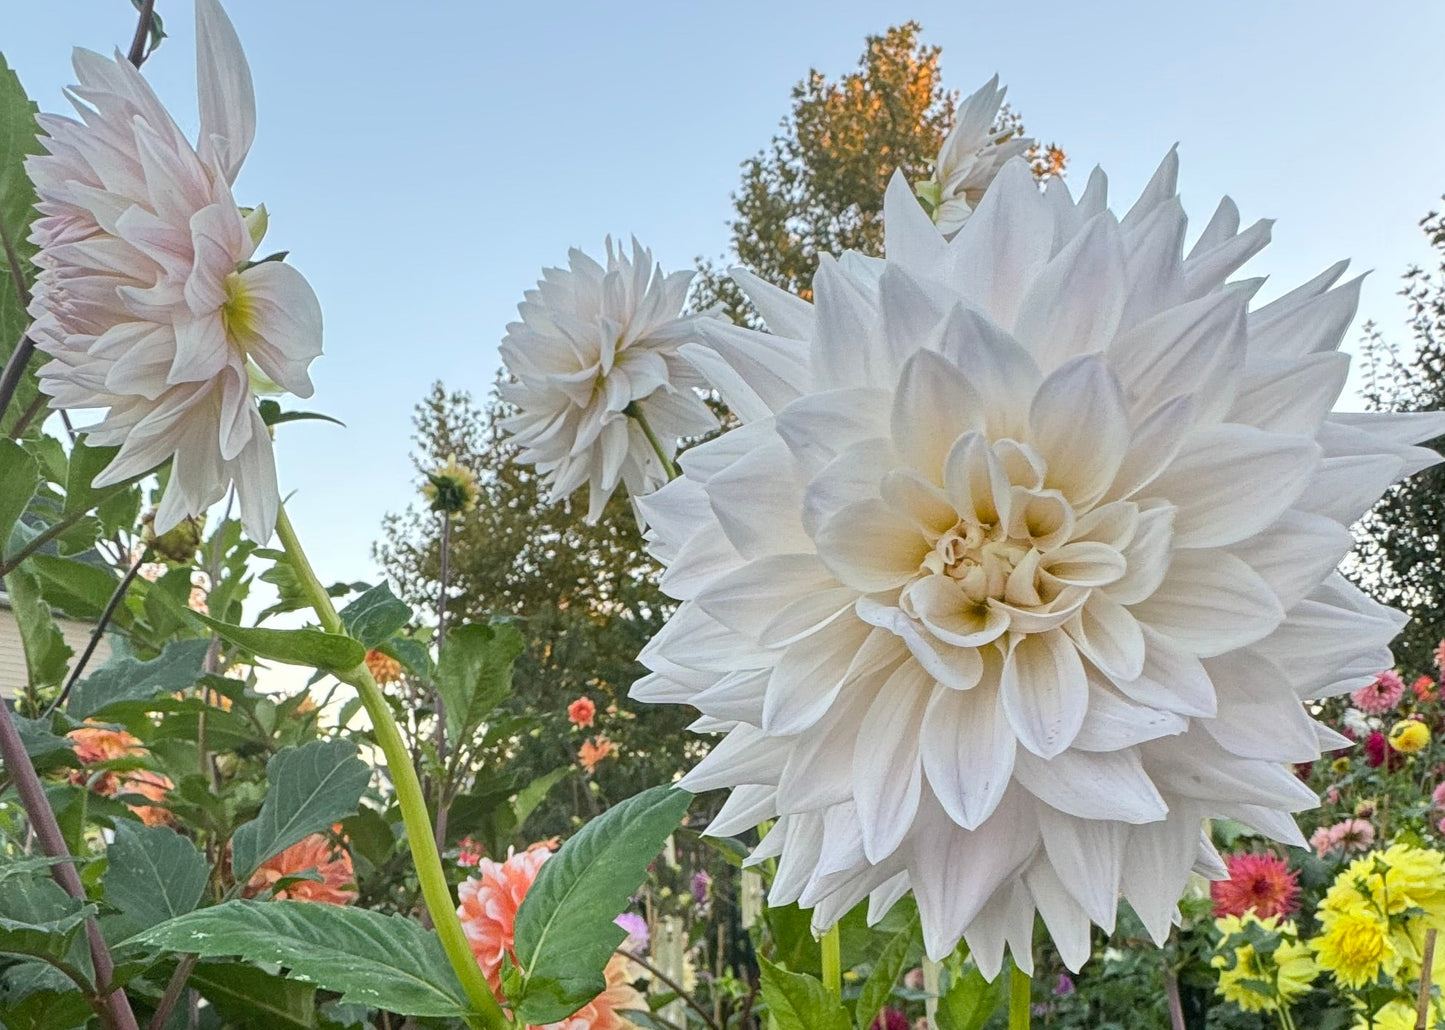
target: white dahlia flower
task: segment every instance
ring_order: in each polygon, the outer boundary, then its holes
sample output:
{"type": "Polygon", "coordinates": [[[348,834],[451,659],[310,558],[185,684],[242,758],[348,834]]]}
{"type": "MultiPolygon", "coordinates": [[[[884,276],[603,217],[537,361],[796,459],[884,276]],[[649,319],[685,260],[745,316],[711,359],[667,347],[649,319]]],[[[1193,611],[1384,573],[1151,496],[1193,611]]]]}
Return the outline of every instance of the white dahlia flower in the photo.
{"type": "Polygon", "coordinates": [[[641,501],[677,612],[641,655],[650,670],[632,696],[698,708],[697,730],[726,733],[681,785],[733,791],[709,832],[729,835],[775,819],[753,858],[777,857],[771,901],[810,906],[821,929],[867,897],[874,920],[909,889],[919,901],[928,953],[940,959],[964,937],[988,976],[999,970],[1006,941],[1026,969],[1035,910],[1072,969],[1089,956],[1090,921],[1111,928],[1121,891],[1158,941],[1165,937],[1191,870],[1225,876],[1203,821],[1231,817],[1281,841],[1304,845],[1291,814],[1318,802],[1290,768],[1346,741],[1310,718],[1302,702],[1354,690],[1391,662],[1386,645],[1403,622],[1336,574],[1354,522],[1392,482],[1439,459],[1413,443],[1445,432],[1441,414],[1331,414],[1349,363],[1337,349],[1356,308],[1359,280],[1331,289],[1344,263],[1270,304],[1248,310],[1257,281],[1226,280],[1268,241],[1268,222],[1238,232],[1238,211],[1226,198],[1188,255],[1173,152],[1122,220],[1107,209],[1105,176],[1096,171],[1077,202],[1060,180],[1040,191],[1022,158],[1007,165],[951,243],[896,177],[885,201],[886,260],[850,255],[820,263],[813,305],[738,273],[772,334],[711,322],[705,364],[743,426],[682,455],[683,476],[641,501]]]}
{"type": "Polygon", "coordinates": [[[634,238],[631,257],[607,238],[605,267],[574,247],[569,253],[569,269],[548,268],[518,308],[522,321],[510,323],[499,351],[512,381],[502,385],[500,395],[519,410],[502,424],[520,446],[519,460],[536,466],[550,486],[551,500],[561,500],[586,483],[589,493],[588,521],[595,523],[620,483],[636,498],[666,481],[663,465],[646,435],[649,429],[670,461],[676,453],[679,438],[705,433],[717,422],[695,390],[708,384],[678,352],[680,346],[697,339],[698,318],[682,316],[692,272],[664,273],[634,238]]]}
{"type": "Polygon", "coordinates": [[[40,371],[40,385],[56,409],[106,409],[105,418],[85,430],[91,445],[120,447],[117,457],[94,479],[97,487],[118,483],[175,458],[154,527],[159,534],[208,509],[234,483],[247,532],[260,542],[270,538],[280,502],[271,441],[253,398],[250,375],[255,370],[299,397],[312,394],[308,365],[321,351],[321,312],[316,297],[302,275],[281,261],[250,262],[265,225],[265,209],[243,214],[230,190],[255,134],[255,111],[250,72],[233,27],[216,0],[196,0],[200,129],[199,146],[192,146],[140,73],[117,52],[114,60],[77,48],[73,57],[79,84],[67,92],[81,119],[39,115],[45,154],[26,160],[40,202],[30,238],[40,249],[29,333],[50,360],[40,371]]]}
{"type": "Polygon", "coordinates": [[[1006,93],[996,76],[964,101],[958,109],[954,126],[943,142],[932,176],[917,186],[917,192],[929,202],[933,219],[943,233],[952,235],[965,223],[1000,170],[1011,158],[1024,155],[1035,142],[1032,138],[1015,135],[1014,128],[999,130],[994,127],[1006,93]]]}

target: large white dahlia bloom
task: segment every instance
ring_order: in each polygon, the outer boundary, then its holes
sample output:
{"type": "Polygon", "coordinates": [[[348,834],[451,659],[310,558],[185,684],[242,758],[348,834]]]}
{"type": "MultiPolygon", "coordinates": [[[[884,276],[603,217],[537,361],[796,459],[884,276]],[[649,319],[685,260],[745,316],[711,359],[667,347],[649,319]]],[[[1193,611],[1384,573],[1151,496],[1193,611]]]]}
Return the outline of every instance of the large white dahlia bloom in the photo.
{"type": "Polygon", "coordinates": [[[918,186],[918,192],[930,201],[933,219],[944,234],[953,234],[966,222],[1000,169],[1012,158],[1024,155],[1036,142],[1031,138],[1017,135],[1012,127],[1001,131],[994,127],[1006,93],[996,74],[990,81],[963,101],[957,112],[954,126],[943,141],[931,178],[918,186]]]}
{"type": "Polygon", "coordinates": [[[1331,414],[1349,363],[1337,349],[1356,308],[1358,280],[1332,289],[1343,263],[1270,304],[1248,310],[1258,280],[1226,281],[1269,237],[1267,222],[1243,230],[1227,198],[1186,257],[1173,153],[1122,220],[1107,209],[1105,176],[1096,171],[1078,201],[1059,180],[1040,191],[1023,160],[1010,162],[950,243],[897,178],[885,202],[886,260],[850,255],[820,263],[811,305],[741,272],[739,278],[773,332],[710,325],[708,370],[744,425],[682,455],[683,476],[643,501],[666,590],[683,603],[641,657],[651,671],[632,696],[698,708],[696,729],[726,734],[682,783],[691,790],[733,788],[710,832],[728,835],[776,819],[754,856],[778,858],[771,901],[811,906],[821,928],[867,897],[874,919],[911,888],[920,906],[928,953],[941,958],[964,936],[985,973],[998,971],[1006,941],[1026,969],[1035,910],[1071,968],[1088,958],[1090,921],[1111,928],[1120,892],[1161,942],[1191,870],[1224,875],[1203,820],[1228,816],[1284,842],[1303,844],[1291,814],[1317,802],[1290,769],[1345,741],[1311,719],[1302,702],[1351,690],[1391,663],[1386,645],[1403,621],[1336,574],[1354,522],[1390,483],[1439,459],[1413,443],[1445,432],[1441,415],[1331,414]]]}
{"type": "Polygon", "coordinates": [[[251,74],[233,27],[216,0],[196,0],[200,127],[199,146],[192,146],[143,77],[118,52],[113,60],[79,48],[72,58],[79,83],[67,92],[81,119],[40,114],[44,154],[26,160],[40,200],[30,239],[40,248],[29,330],[38,348],[53,359],[40,369],[40,385],[56,409],[106,409],[104,419],[86,429],[91,445],[120,447],[115,459],[94,479],[97,487],[118,483],[175,458],[155,522],[158,533],[207,510],[234,482],[247,532],[262,542],[272,534],[279,500],[271,438],[253,399],[252,366],[282,388],[305,398],[313,392],[307,366],[321,351],[321,310],[301,273],[279,261],[250,262],[265,226],[265,210],[244,213],[230,191],[256,131],[251,74]]]}
{"type": "Polygon", "coordinates": [[[549,484],[551,500],[561,500],[586,483],[589,493],[588,521],[595,523],[620,483],[635,497],[655,489],[667,476],[642,423],[654,433],[669,461],[676,453],[679,438],[707,432],[718,424],[695,390],[708,385],[678,350],[697,337],[698,317],[682,315],[692,272],[663,273],[650,252],[633,239],[631,256],[607,238],[605,267],[575,247],[569,253],[568,269],[544,268],[543,277],[518,306],[522,321],[509,324],[500,351],[511,381],[500,386],[501,397],[517,407],[519,413],[502,422],[520,448],[518,460],[535,465],[549,484]]]}

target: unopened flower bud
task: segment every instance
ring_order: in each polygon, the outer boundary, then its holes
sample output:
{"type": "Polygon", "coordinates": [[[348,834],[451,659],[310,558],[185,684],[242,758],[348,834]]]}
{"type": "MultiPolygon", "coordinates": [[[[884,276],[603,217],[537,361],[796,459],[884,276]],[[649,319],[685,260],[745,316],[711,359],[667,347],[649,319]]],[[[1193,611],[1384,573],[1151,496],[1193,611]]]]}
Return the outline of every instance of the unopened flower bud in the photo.
{"type": "Polygon", "coordinates": [[[475,509],[479,493],[476,476],[457,462],[455,454],[451,454],[445,464],[427,474],[428,481],[422,488],[423,495],[430,501],[431,510],[451,514],[467,513],[475,509]]]}
{"type": "Polygon", "coordinates": [[[172,529],[158,536],[154,532],[155,511],[143,515],[142,539],[155,555],[169,562],[180,565],[192,564],[203,539],[205,526],[205,516],[185,518],[172,529]]]}

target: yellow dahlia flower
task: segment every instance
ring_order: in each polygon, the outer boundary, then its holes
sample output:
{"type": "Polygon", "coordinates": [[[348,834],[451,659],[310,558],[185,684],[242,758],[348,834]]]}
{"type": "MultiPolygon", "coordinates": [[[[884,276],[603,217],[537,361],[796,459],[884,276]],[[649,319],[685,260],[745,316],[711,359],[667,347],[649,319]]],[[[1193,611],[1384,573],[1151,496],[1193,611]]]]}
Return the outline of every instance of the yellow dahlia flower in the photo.
{"type": "Polygon", "coordinates": [[[1308,945],[1298,940],[1295,923],[1273,916],[1263,920],[1251,912],[1241,916],[1227,916],[1216,920],[1216,927],[1222,935],[1220,950],[1211,961],[1211,965],[1220,971],[1217,993],[1247,1012],[1272,1012],[1289,1005],[1308,991],[1319,970],[1308,945]],[[1277,943],[1272,951],[1258,951],[1251,938],[1260,939],[1261,933],[1270,935],[1277,943]]]}
{"type": "MultiPolygon", "coordinates": [[[[1353,1025],[1354,1030],[1417,1030],[1417,1002],[1412,998],[1398,998],[1387,1003],[1370,1017],[1366,1012],[1357,1013],[1356,1021],[1353,1025]]],[[[1433,1028],[1445,1025],[1445,1017],[1438,999],[1434,999],[1430,1002],[1427,1019],[1426,1027],[1433,1028]]]]}
{"type": "Polygon", "coordinates": [[[1392,943],[1388,921],[1366,905],[1342,911],[1322,911],[1323,932],[1311,942],[1320,967],[1330,972],[1339,986],[1355,989],[1371,984],[1383,973],[1392,977],[1400,967],[1401,960],[1392,943]]]}
{"type": "Polygon", "coordinates": [[[1422,722],[1414,720],[1402,720],[1393,727],[1388,737],[1388,741],[1392,749],[1403,754],[1415,754],[1425,749],[1430,744],[1431,734],[1429,728],[1422,722]]]}

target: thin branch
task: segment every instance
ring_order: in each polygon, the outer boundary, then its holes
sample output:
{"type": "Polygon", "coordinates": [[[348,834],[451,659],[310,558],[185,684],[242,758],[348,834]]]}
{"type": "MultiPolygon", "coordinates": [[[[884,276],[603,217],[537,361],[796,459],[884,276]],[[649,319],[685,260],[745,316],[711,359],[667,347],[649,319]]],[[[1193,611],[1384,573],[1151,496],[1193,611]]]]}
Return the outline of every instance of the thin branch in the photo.
{"type": "Polygon", "coordinates": [[[690,1007],[700,1015],[705,1025],[714,1030],[719,1029],[711,1014],[704,1008],[674,980],[647,959],[633,952],[623,949],[617,949],[617,953],[640,966],[675,993],[690,1007]]]}
{"type": "Polygon", "coordinates": [[[162,1030],[180,997],[197,962],[197,956],[188,954],[181,959],[168,983],[148,1025],[148,1030],[162,1030]]]}
{"type": "MultiPolygon", "coordinates": [[[[0,756],[14,781],[32,829],[45,855],[60,860],[51,867],[51,876],[70,896],[84,903],[86,894],[53,811],[7,706],[0,701],[0,756]]],[[[114,963],[97,921],[92,917],[86,921],[86,931],[98,992],[104,992],[109,1021],[114,1030],[140,1030],[124,991],[113,987],[114,963]]]]}
{"type": "Polygon", "coordinates": [[[1430,1005],[1432,993],[1432,970],[1435,950],[1437,945],[1437,930],[1433,928],[1427,930],[1421,961],[1421,974],[1417,1004],[1416,1030],[1428,1030],[1430,1005]]]}
{"type": "Polygon", "coordinates": [[[136,30],[132,40],[128,55],[129,62],[138,69],[142,66],[147,56],[146,42],[151,30],[153,19],[155,0],[145,0],[142,5],[136,30]]]}
{"type": "MultiPolygon", "coordinates": [[[[448,804],[447,791],[449,776],[446,731],[446,704],[439,686],[433,686],[433,699],[436,723],[434,741],[439,769],[434,828],[434,838],[439,851],[445,850],[448,819],[448,804]]],[[[446,610],[450,560],[451,512],[443,510],[440,542],[437,646],[439,661],[446,634],[446,610]]]]}
{"type": "Polygon", "coordinates": [[[38,393],[36,397],[22,414],[11,429],[9,435],[11,440],[20,440],[30,423],[44,406],[47,400],[46,394],[38,393]]]}
{"type": "Polygon", "coordinates": [[[49,717],[58,707],[64,703],[95,652],[109,622],[150,554],[149,548],[145,548],[128,570],[113,592],[95,626],[88,642],[61,691],[46,709],[41,717],[49,717]]]}

